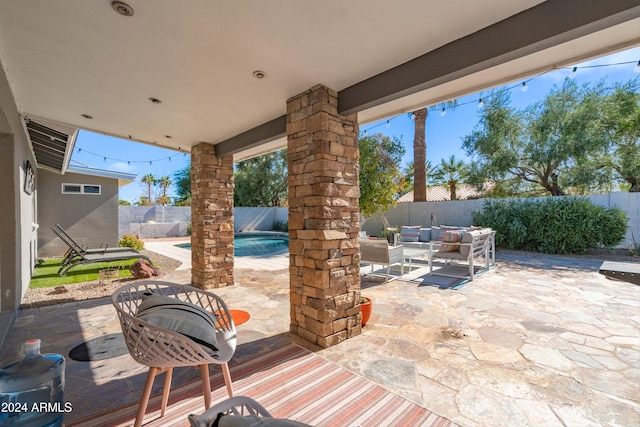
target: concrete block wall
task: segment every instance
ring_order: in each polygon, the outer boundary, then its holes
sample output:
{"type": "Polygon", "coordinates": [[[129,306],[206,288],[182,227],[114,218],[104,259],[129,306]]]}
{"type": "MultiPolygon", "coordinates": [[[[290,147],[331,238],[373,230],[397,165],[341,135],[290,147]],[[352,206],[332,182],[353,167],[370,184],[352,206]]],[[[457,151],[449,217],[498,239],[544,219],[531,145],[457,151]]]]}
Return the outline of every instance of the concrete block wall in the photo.
{"type": "MultiPolygon", "coordinates": [[[[125,234],[133,234],[138,235],[142,238],[147,237],[164,237],[187,236],[186,228],[191,219],[191,207],[161,206],[119,206],[118,238],[125,234]]],[[[234,212],[234,230],[238,232],[255,231],[270,231],[275,221],[288,222],[288,209],[281,207],[235,207],[234,212]]]]}
{"type": "Polygon", "coordinates": [[[234,210],[234,228],[236,232],[241,232],[258,230],[263,231],[268,231],[273,229],[272,227],[275,221],[282,222],[287,222],[288,218],[288,208],[266,207],[236,207],[234,210]]]}
{"type": "MultiPolygon", "coordinates": [[[[443,225],[466,226],[472,224],[472,213],[476,210],[480,210],[487,199],[438,202],[424,202],[398,203],[395,207],[384,213],[378,212],[366,220],[361,228],[370,235],[378,235],[384,227],[382,218],[383,214],[391,227],[400,227],[404,225],[421,225],[427,227],[431,225],[443,225]],[[436,221],[431,223],[432,215],[436,221]]],[[[640,242],[640,193],[617,192],[606,194],[586,196],[595,204],[608,208],[617,207],[624,211],[629,219],[627,233],[624,241],[617,247],[626,248],[631,245],[635,236],[635,242],[640,242]]]]}

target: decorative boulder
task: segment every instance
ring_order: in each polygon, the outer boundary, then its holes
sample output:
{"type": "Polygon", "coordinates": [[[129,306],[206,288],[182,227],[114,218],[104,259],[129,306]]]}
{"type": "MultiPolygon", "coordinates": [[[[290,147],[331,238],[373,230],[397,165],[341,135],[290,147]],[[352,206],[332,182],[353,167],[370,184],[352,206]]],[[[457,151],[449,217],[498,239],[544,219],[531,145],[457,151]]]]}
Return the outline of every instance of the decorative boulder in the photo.
{"type": "Polygon", "coordinates": [[[154,267],[148,263],[142,260],[139,260],[130,266],[129,269],[134,279],[141,279],[150,278],[155,275],[158,275],[154,267]]]}

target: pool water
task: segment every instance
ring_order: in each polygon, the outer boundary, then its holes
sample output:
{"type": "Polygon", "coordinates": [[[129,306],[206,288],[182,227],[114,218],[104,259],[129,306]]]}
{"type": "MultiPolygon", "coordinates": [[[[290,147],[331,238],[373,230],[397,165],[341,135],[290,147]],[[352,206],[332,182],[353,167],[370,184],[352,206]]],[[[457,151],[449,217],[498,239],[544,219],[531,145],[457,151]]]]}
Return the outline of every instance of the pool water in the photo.
{"type": "MultiPolygon", "coordinates": [[[[283,236],[275,235],[260,235],[251,234],[247,235],[235,235],[234,242],[234,256],[258,256],[265,255],[280,251],[288,248],[288,238],[283,236]]],[[[176,245],[182,248],[191,249],[191,245],[190,243],[176,245]]]]}

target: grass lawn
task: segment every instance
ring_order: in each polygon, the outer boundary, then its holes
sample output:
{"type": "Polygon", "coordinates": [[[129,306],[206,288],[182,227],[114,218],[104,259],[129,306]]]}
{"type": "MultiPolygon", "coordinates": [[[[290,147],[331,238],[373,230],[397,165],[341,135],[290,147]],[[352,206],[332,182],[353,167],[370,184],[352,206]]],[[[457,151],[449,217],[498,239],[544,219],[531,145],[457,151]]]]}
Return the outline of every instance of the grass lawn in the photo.
{"type": "Polygon", "coordinates": [[[137,261],[138,259],[82,265],[77,266],[68,271],[65,277],[59,277],[58,271],[63,258],[46,259],[41,265],[36,267],[30,283],[30,288],[43,288],[99,280],[99,270],[110,268],[119,268],[119,278],[128,278],[132,277],[128,267],[137,261]]]}

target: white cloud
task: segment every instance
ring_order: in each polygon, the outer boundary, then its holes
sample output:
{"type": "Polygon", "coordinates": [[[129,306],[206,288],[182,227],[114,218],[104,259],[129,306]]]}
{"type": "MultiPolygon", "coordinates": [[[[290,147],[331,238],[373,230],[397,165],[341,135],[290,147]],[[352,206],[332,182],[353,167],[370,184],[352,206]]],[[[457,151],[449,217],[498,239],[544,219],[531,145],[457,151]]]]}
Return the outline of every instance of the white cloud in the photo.
{"type": "Polygon", "coordinates": [[[110,165],[109,169],[114,171],[130,173],[135,173],[138,169],[133,165],[123,162],[118,162],[110,165]]]}

